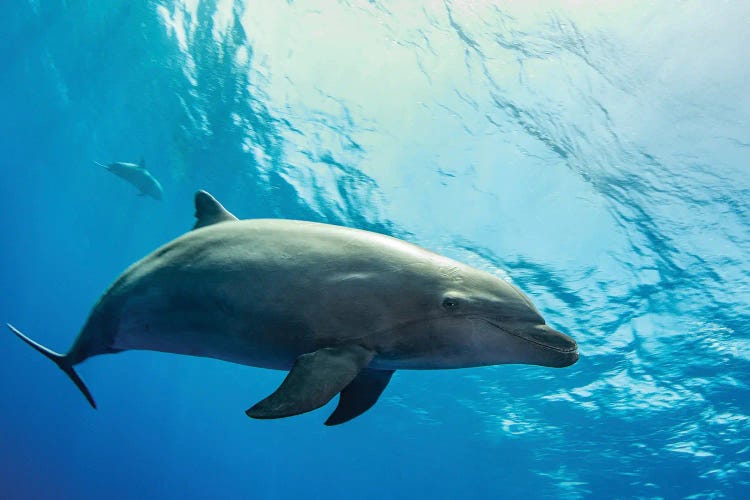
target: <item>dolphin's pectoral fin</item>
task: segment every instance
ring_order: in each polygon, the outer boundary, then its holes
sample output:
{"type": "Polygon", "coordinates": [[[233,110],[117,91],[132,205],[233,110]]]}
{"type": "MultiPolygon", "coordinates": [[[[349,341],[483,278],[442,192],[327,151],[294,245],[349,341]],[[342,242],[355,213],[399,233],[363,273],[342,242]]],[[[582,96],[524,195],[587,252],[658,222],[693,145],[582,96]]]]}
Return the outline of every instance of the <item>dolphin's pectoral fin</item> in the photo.
{"type": "Polygon", "coordinates": [[[192,229],[197,229],[206,226],[226,221],[234,221],[239,220],[233,214],[228,211],[211,195],[205,191],[201,190],[195,193],[195,212],[196,222],[192,229]]]}
{"type": "Polygon", "coordinates": [[[371,408],[377,401],[389,382],[395,370],[378,370],[364,369],[352,381],[349,385],[345,387],[341,393],[338,405],[334,411],[326,421],[325,425],[329,426],[342,424],[360,415],[371,408]]]}
{"type": "Polygon", "coordinates": [[[374,356],[374,352],[359,346],[354,345],[321,349],[298,357],[286,378],[275,392],[246,411],[247,416],[254,418],[267,419],[287,417],[315,410],[329,402],[335,395],[349,385],[374,356]]]}

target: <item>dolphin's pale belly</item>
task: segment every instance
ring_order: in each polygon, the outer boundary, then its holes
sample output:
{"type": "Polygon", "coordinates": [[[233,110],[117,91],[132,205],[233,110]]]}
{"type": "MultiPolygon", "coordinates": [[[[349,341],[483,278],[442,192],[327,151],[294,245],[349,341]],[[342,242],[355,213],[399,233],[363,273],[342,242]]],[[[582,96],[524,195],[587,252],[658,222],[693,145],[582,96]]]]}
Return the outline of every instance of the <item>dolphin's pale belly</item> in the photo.
{"type": "Polygon", "coordinates": [[[166,295],[153,291],[131,299],[124,305],[111,347],[117,350],[149,350],[213,358],[241,364],[272,369],[289,370],[297,356],[317,349],[316,342],[304,324],[283,319],[277,315],[260,312],[243,311],[238,314],[234,304],[221,305],[216,301],[198,301],[186,300],[184,295],[166,295]]]}
{"type": "Polygon", "coordinates": [[[241,364],[265,368],[284,370],[290,369],[296,357],[303,353],[294,353],[284,349],[276,349],[253,340],[254,332],[248,329],[242,335],[229,331],[210,327],[194,322],[182,321],[169,324],[155,320],[153,316],[144,315],[134,317],[123,322],[114,339],[112,347],[117,350],[148,350],[203,357],[208,357],[241,364]]]}

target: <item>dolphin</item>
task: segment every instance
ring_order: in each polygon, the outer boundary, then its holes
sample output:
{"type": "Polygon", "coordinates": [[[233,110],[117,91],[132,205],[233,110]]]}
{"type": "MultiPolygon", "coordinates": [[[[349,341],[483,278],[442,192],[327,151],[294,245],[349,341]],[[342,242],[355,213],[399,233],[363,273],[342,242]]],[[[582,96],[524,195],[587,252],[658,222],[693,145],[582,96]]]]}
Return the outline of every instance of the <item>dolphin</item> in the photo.
{"type": "Polygon", "coordinates": [[[315,410],[339,395],[338,405],[324,424],[337,426],[362,414],[375,404],[396,370],[445,369],[516,363],[566,368],[576,362],[579,356],[575,340],[549,327],[531,301],[518,288],[493,275],[390,236],[367,231],[314,222],[278,219],[239,220],[206,191],[195,193],[195,229],[162,246],[124,271],[99,299],[70,350],[63,356],[37,343],[9,324],[10,331],[60,366],[95,409],[95,400],[73,367],[93,356],[135,349],[208,357],[251,366],[290,372],[273,393],[245,411],[250,418],[267,419],[287,417],[315,410]]]}
{"type": "Polygon", "coordinates": [[[149,196],[161,201],[163,194],[163,189],[158,181],[145,167],[145,161],[142,159],[138,164],[122,162],[114,162],[107,165],[94,161],[95,164],[109,171],[133,185],[139,190],[139,196],[149,196]]]}

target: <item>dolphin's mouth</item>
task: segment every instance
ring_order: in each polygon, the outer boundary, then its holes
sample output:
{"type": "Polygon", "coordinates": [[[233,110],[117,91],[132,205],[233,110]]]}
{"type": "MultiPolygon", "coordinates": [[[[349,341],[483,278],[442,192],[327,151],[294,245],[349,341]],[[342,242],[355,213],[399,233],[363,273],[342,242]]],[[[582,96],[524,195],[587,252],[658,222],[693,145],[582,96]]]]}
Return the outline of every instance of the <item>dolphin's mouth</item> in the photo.
{"type": "Polygon", "coordinates": [[[530,334],[520,332],[506,326],[502,326],[495,322],[484,318],[480,318],[484,321],[494,327],[508,334],[530,343],[537,345],[545,349],[568,355],[577,353],[578,349],[576,341],[570,337],[544,325],[540,325],[536,327],[536,331],[530,334]]]}

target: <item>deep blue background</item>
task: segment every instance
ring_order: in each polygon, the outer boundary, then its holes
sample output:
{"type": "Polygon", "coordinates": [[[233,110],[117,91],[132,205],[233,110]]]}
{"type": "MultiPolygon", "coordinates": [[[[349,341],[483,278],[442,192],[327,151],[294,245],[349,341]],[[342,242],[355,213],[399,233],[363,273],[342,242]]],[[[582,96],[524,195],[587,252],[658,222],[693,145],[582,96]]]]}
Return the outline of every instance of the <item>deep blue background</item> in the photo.
{"type": "Polygon", "coordinates": [[[550,322],[578,339],[583,358],[566,371],[514,365],[457,371],[398,372],[378,405],[360,419],[333,429],[321,425],[331,408],[280,421],[251,421],[242,411],[273,391],[285,374],[209,360],[141,351],[95,358],[78,367],[101,408],[93,412],[63,373],[8,333],[0,336],[0,490],[4,498],[413,498],[582,497],[745,498],[750,491],[749,306],[750,210],[747,68],[742,67],[750,8],[697,2],[608,6],[543,2],[533,6],[449,3],[414,6],[365,3],[307,6],[258,2],[48,2],[5,4],[0,41],[0,317],[56,351],[67,350],[102,290],[128,265],[192,226],[192,192],[206,188],[240,217],[279,217],[326,221],[394,234],[508,277],[530,294],[550,322]],[[163,202],[137,197],[133,188],[91,163],[141,159],[165,187],[163,202]]]}

